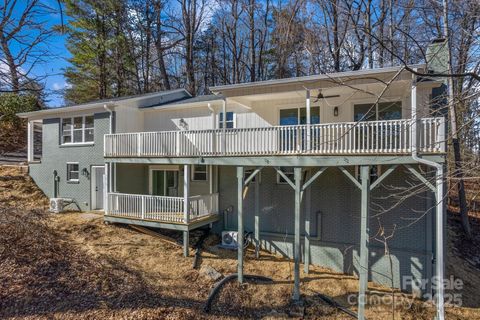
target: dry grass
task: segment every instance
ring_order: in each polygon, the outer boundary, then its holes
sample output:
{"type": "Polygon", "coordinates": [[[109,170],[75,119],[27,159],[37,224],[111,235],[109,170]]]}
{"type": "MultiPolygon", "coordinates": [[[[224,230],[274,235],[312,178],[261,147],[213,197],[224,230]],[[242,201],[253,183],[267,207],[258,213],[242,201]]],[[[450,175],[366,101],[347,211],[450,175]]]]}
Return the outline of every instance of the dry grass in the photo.
{"type": "MultiPolygon", "coordinates": [[[[6,203],[20,205],[21,198],[27,202],[21,209],[3,209],[0,214],[0,318],[35,319],[39,318],[104,319],[156,319],[221,319],[255,318],[276,319],[285,317],[291,309],[290,300],[293,285],[292,262],[264,252],[259,260],[255,260],[251,249],[246,253],[245,273],[265,275],[274,278],[274,284],[247,283],[243,285],[233,282],[226,285],[214,303],[210,314],[205,314],[202,310],[213,282],[192,269],[192,258],[183,258],[181,248],[151,236],[139,233],[126,227],[104,224],[101,215],[72,213],[51,215],[40,210],[32,210],[32,199],[17,195],[6,203]]],[[[357,293],[358,279],[314,266],[308,275],[302,274],[302,293],[304,293],[306,317],[313,319],[350,319],[350,317],[323,303],[314,293],[320,292],[331,296],[344,305],[348,295],[357,293]]],[[[236,253],[216,249],[210,245],[216,242],[215,236],[206,240],[208,251],[203,253],[201,263],[212,267],[225,274],[234,273],[236,268],[236,253]]],[[[430,305],[416,301],[410,310],[399,303],[395,311],[395,319],[432,319],[435,309],[430,305]]],[[[368,305],[367,319],[392,319],[392,307],[384,305],[368,305]]],[[[479,309],[447,308],[448,319],[475,319],[480,317],[479,309]]],[[[391,294],[390,290],[371,284],[370,288],[380,294],[391,294]]],[[[397,294],[397,300],[411,301],[409,296],[397,294]]],[[[29,179],[24,179],[26,189],[34,188],[29,179]]],[[[4,184],[5,169],[0,169],[0,181],[4,184]]],[[[8,171],[7,176],[12,176],[12,171],[8,171]]]]}

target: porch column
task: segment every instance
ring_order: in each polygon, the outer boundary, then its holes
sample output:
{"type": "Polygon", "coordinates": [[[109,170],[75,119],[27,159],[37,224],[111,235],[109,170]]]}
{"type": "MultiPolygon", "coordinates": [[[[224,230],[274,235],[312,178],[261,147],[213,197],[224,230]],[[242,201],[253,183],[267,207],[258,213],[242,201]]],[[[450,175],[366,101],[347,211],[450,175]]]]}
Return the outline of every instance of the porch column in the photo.
{"type": "Polygon", "coordinates": [[[226,105],[227,103],[225,98],[223,99],[222,110],[223,115],[222,122],[222,153],[225,154],[226,152],[226,105]]]}
{"type": "MultiPolygon", "coordinates": [[[[438,167],[436,174],[436,231],[436,267],[436,275],[439,283],[443,283],[444,277],[444,251],[445,247],[444,240],[444,220],[445,216],[444,199],[444,185],[443,181],[444,169],[443,167],[438,167]]],[[[444,285],[437,285],[437,292],[436,296],[437,312],[436,319],[440,320],[444,319],[444,285]]]]}
{"type": "Polygon", "coordinates": [[[294,167],[295,191],[295,196],[294,233],[294,251],[293,249],[294,257],[294,286],[293,299],[297,301],[300,299],[300,242],[300,221],[301,199],[301,179],[302,169],[299,167],[294,167]]]}
{"type": "Polygon", "coordinates": [[[244,238],[243,211],[243,197],[244,175],[244,167],[237,167],[237,201],[238,229],[237,241],[238,245],[238,278],[239,283],[243,283],[243,268],[244,250],[243,246],[244,238]]]}
{"type": "Polygon", "coordinates": [[[255,249],[255,255],[257,260],[259,258],[260,244],[260,192],[259,173],[255,178],[255,190],[254,199],[255,203],[254,207],[255,213],[254,227],[255,249]]]}
{"type": "Polygon", "coordinates": [[[360,243],[360,255],[359,278],[358,316],[358,319],[363,320],[364,319],[366,296],[366,292],[368,288],[368,269],[369,251],[368,247],[369,243],[369,217],[370,195],[370,166],[360,166],[361,188],[361,210],[360,243]]]}
{"type": "Polygon", "coordinates": [[[187,230],[183,231],[183,253],[185,257],[188,257],[189,253],[189,233],[188,229],[189,217],[189,198],[190,170],[190,165],[184,165],[184,188],[183,192],[184,202],[184,222],[187,226],[187,230]]]}
{"type": "Polygon", "coordinates": [[[28,121],[27,128],[27,161],[29,162],[33,162],[34,160],[34,122],[32,121],[28,121]]]}
{"type": "Polygon", "coordinates": [[[307,130],[306,135],[306,150],[309,151],[311,150],[311,105],[310,90],[306,88],[306,126],[307,130]]]}
{"type": "Polygon", "coordinates": [[[104,213],[107,214],[108,214],[109,207],[108,202],[108,195],[109,191],[108,188],[109,170],[109,166],[107,161],[104,165],[103,187],[104,205],[104,213]]]}

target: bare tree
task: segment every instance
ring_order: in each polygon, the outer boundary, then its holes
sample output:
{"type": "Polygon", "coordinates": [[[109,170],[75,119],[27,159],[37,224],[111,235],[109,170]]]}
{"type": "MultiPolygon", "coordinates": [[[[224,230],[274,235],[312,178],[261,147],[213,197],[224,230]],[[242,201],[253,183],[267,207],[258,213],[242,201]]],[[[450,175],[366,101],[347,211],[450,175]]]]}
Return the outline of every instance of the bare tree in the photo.
{"type": "Polygon", "coordinates": [[[15,0],[4,0],[0,5],[0,82],[4,84],[2,91],[9,91],[16,92],[30,90],[39,86],[27,85],[33,82],[39,83],[45,76],[34,72],[35,67],[48,59],[49,54],[47,41],[54,31],[46,26],[45,17],[49,14],[55,11],[40,0],[27,0],[20,3],[15,0]]]}

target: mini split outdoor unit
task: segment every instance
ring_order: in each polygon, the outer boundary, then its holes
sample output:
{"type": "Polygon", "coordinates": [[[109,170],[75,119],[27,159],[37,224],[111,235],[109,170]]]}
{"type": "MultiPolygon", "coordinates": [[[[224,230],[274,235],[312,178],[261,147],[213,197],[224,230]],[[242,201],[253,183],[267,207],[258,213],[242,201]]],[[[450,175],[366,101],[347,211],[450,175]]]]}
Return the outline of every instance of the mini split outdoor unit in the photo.
{"type": "Polygon", "coordinates": [[[238,232],[236,231],[223,231],[222,234],[222,246],[227,247],[233,248],[237,248],[238,246],[238,232]]]}
{"type": "Polygon", "coordinates": [[[64,199],[62,198],[51,198],[50,201],[50,212],[57,213],[59,213],[63,211],[64,209],[64,199]]]}

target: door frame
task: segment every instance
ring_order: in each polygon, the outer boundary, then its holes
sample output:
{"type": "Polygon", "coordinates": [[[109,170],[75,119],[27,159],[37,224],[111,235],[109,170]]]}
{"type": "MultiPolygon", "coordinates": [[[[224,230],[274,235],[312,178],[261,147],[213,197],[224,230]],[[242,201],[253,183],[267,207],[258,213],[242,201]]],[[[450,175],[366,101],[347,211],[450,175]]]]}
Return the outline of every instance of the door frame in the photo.
{"type": "Polygon", "coordinates": [[[153,171],[176,171],[177,173],[177,182],[176,180],[177,188],[177,193],[178,195],[179,173],[180,169],[179,166],[163,165],[152,165],[154,166],[149,166],[149,178],[148,176],[149,182],[149,186],[148,191],[149,195],[153,195],[153,171]]]}
{"type": "MultiPolygon", "coordinates": [[[[95,209],[97,200],[95,188],[96,184],[96,169],[98,168],[102,168],[104,172],[104,176],[105,174],[105,166],[103,165],[91,165],[90,168],[90,182],[91,180],[90,187],[90,195],[91,201],[90,206],[91,210],[95,210],[99,211],[104,210],[105,206],[105,199],[103,199],[103,208],[99,209],[95,209]]],[[[103,184],[103,180],[105,179],[102,179],[102,183],[103,193],[102,197],[104,198],[105,191],[105,187],[103,184]]]]}

